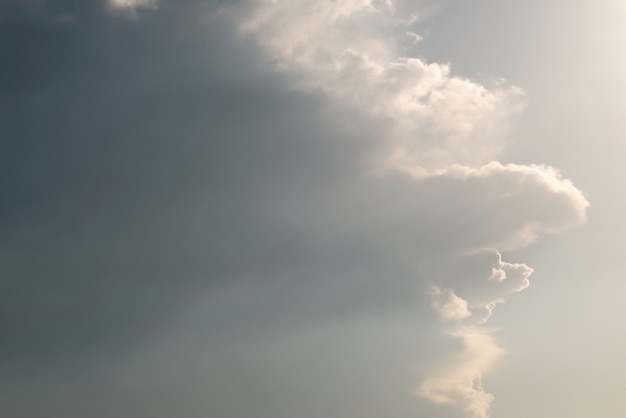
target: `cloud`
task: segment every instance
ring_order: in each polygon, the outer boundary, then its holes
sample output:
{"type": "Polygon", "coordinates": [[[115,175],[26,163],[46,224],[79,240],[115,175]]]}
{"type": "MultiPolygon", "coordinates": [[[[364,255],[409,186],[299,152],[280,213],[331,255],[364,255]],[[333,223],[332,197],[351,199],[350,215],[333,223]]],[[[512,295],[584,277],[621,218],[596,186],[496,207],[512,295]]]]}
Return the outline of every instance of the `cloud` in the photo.
{"type": "Polygon", "coordinates": [[[460,407],[468,418],[484,418],[489,416],[489,406],[494,398],[482,388],[481,378],[503,352],[490,337],[491,330],[484,327],[497,305],[505,302],[511,295],[527,288],[533,269],[525,264],[504,262],[500,252],[493,248],[517,249],[532,243],[540,233],[554,233],[584,223],[588,203],[583,194],[551,167],[490,164],[478,168],[454,167],[442,170],[436,176],[416,181],[428,186],[421,196],[427,201],[437,202],[439,223],[431,223],[433,233],[446,234],[448,243],[437,248],[435,261],[421,260],[420,264],[436,288],[431,294],[434,307],[442,319],[447,320],[448,333],[463,344],[458,354],[447,357],[439,368],[435,368],[420,386],[418,394],[437,403],[453,404],[460,407]]]}
{"type": "MultiPolygon", "coordinates": [[[[226,382],[245,382],[249,398],[226,412],[211,409],[213,415],[251,416],[259,403],[259,390],[277,379],[260,365],[268,356],[285,369],[283,352],[287,352],[310,387],[327,389],[332,383],[301,361],[299,349],[273,350],[280,342],[316,329],[321,337],[302,339],[325,345],[327,356],[313,364],[323,363],[338,351],[335,337],[362,353],[342,327],[357,321],[364,348],[375,339],[369,358],[390,361],[388,342],[375,332],[389,330],[388,318],[409,317],[414,327],[398,326],[396,341],[420,340],[411,356],[432,365],[417,392],[439,404],[456,404],[469,417],[486,417],[493,397],[482,388],[481,378],[502,354],[485,323],[497,305],[528,286],[532,267],[506,261],[509,251],[524,247],[543,234],[554,233],[584,223],[588,204],[583,194],[553,167],[493,162],[506,143],[510,121],[523,105],[521,90],[500,81],[488,86],[452,74],[450,65],[407,56],[416,32],[409,7],[389,1],[275,1],[241,2],[206,23],[203,1],[178,3],[184,14],[161,10],[138,30],[130,24],[112,32],[105,18],[74,27],[4,32],[11,41],[34,35],[33,54],[43,60],[51,50],[60,52],[44,66],[33,66],[17,46],[12,49],[18,76],[1,78],[13,96],[4,96],[8,137],[16,138],[12,151],[0,155],[10,183],[2,189],[1,276],[8,278],[0,296],[3,356],[16,368],[32,367],[44,373],[41,363],[83,366],[86,357],[104,352],[114,358],[129,349],[141,358],[156,335],[182,346],[199,347],[188,369],[199,374],[197,364],[220,363],[215,347],[230,354],[236,373],[223,366],[226,382]],[[188,309],[198,309],[198,332],[179,340],[174,319],[188,309]],[[227,12],[249,43],[235,43],[219,25],[227,12]],[[437,363],[429,352],[452,346],[437,363]],[[258,373],[260,383],[250,382],[244,364],[258,373]],[[261,63],[269,60],[277,71],[268,73],[261,63]],[[53,29],[66,31],[60,36],[48,36],[53,29]]],[[[302,409],[302,397],[313,407],[309,416],[319,416],[318,402],[304,394],[290,398],[282,392],[262,403],[270,417],[277,399],[289,398],[295,411],[302,409]]],[[[343,417],[351,373],[335,368],[342,384],[332,395],[343,417]]],[[[132,13],[155,2],[116,2],[117,12],[132,13]]],[[[363,377],[370,362],[344,352],[363,377]]],[[[209,386],[193,383],[193,388],[226,387],[209,369],[209,386]]],[[[171,362],[147,374],[168,380],[171,362]]],[[[199,416],[207,416],[205,393],[199,395],[199,416]]],[[[186,406],[168,402],[166,412],[184,410],[186,406]]],[[[371,401],[355,391],[355,405],[371,401]]],[[[216,400],[239,399],[227,390],[216,400]]],[[[399,368],[409,372],[410,359],[399,368]]],[[[117,379],[128,381],[125,369],[117,379]]]]}
{"type": "Polygon", "coordinates": [[[453,288],[442,289],[436,286],[431,294],[433,305],[440,317],[448,322],[448,335],[461,343],[461,349],[456,352],[441,359],[441,363],[431,369],[417,391],[419,395],[438,404],[449,404],[457,406],[464,411],[467,418],[489,418],[489,408],[494,399],[493,395],[485,391],[482,385],[482,376],[491,369],[494,363],[504,352],[493,340],[491,336],[492,330],[483,326],[491,316],[497,304],[503,303],[513,294],[523,291],[530,285],[529,278],[534,270],[524,264],[513,264],[502,261],[500,253],[496,250],[488,249],[460,257],[443,266],[442,283],[453,288]]]}
{"type": "Polygon", "coordinates": [[[0,0],[0,7],[7,5],[14,4],[33,10],[37,10],[42,8],[45,4],[47,0],[0,0]]]}
{"type": "Polygon", "coordinates": [[[503,354],[503,350],[497,346],[488,333],[482,329],[469,327],[457,330],[453,335],[461,341],[463,346],[462,351],[446,359],[432,371],[430,376],[421,384],[418,390],[419,395],[428,399],[437,404],[448,404],[460,407],[466,418],[488,418],[490,405],[494,399],[493,395],[485,392],[482,386],[481,378],[492,366],[497,359],[503,354]]]}
{"type": "Polygon", "coordinates": [[[510,250],[521,248],[533,242],[540,233],[555,233],[584,223],[586,219],[586,209],[589,204],[583,194],[567,179],[563,179],[558,171],[548,166],[492,163],[476,168],[455,165],[441,170],[423,180],[423,193],[428,197],[427,201],[438,207],[441,215],[449,219],[448,230],[456,230],[458,241],[471,249],[478,250],[484,247],[492,247],[510,250]]]}
{"type": "Polygon", "coordinates": [[[445,320],[457,320],[466,318],[472,315],[468,309],[468,305],[467,301],[460,298],[450,289],[442,289],[437,286],[433,286],[430,293],[433,299],[433,306],[438,312],[441,318],[445,320]]]}
{"type": "Polygon", "coordinates": [[[488,87],[452,74],[449,64],[430,63],[423,59],[404,56],[402,39],[422,40],[413,29],[415,12],[400,2],[365,0],[327,2],[276,0],[248,2],[225,11],[237,24],[241,36],[254,39],[279,71],[288,74],[291,88],[306,93],[323,95],[337,109],[348,109],[380,124],[378,154],[373,171],[382,177],[350,194],[339,208],[367,207],[367,214],[352,220],[349,214],[334,215],[342,221],[330,228],[323,224],[329,220],[313,213],[309,221],[318,230],[344,231],[392,254],[396,259],[411,262],[422,275],[431,279],[430,295],[434,309],[445,322],[451,324],[450,335],[462,342],[462,350],[433,371],[420,387],[419,394],[433,402],[459,405],[468,418],[487,418],[493,397],[482,389],[481,377],[503,352],[491,339],[489,330],[482,327],[493,313],[495,306],[528,287],[532,267],[502,261],[499,250],[511,251],[530,245],[541,233],[556,233],[585,222],[588,203],[582,193],[551,166],[502,164],[495,160],[505,146],[512,119],[524,106],[523,91],[500,80],[488,87]]]}
{"type": "Polygon", "coordinates": [[[453,268],[447,271],[442,282],[456,289],[433,286],[430,295],[433,301],[433,305],[442,319],[447,321],[454,320],[458,321],[471,318],[461,323],[477,325],[486,323],[497,305],[504,302],[514,293],[520,292],[530,286],[529,278],[532,273],[533,269],[524,264],[515,264],[503,262],[499,253],[495,250],[485,250],[478,253],[459,258],[458,262],[450,261],[453,268]],[[459,297],[457,292],[464,297],[459,297]]]}
{"type": "Polygon", "coordinates": [[[159,0],[108,0],[110,6],[116,11],[126,12],[128,16],[135,17],[138,9],[146,8],[149,9],[153,9],[158,8],[159,0]]]}
{"type": "Polygon", "coordinates": [[[389,148],[386,162],[415,169],[433,169],[452,164],[481,164],[492,160],[502,149],[502,138],[506,137],[511,117],[523,107],[523,95],[521,89],[499,81],[489,88],[467,79],[452,75],[449,64],[429,63],[422,59],[404,56],[401,39],[406,39],[409,32],[414,41],[420,36],[408,30],[415,22],[406,18],[414,12],[406,5],[391,1],[341,1],[327,2],[279,0],[246,3],[247,7],[231,8],[227,13],[234,18],[242,35],[251,37],[266,51],[279,70],[295,74],[294,88],[304,91],[326,94],[339,106],[346,106],[389,125],[385,140],[389,148]]]}
{"type": "Polygon", "coordinates": [[[297,221],[314,231],[330,230],[349,236],[361,236],[364,241],[406,263],[412,263],[427,276],[435,274],[442,280],[439,264],[447,265],[458,256],[479,252],[486,248],[497,248],[507,250],[519,249],[533,242],[540,234],[553,233],[582,224],[585,220],[588,203],[583,194],[554,170],[548,167],[489,164],[478,168],[452,167],[426,177],[417,177],[401,170],[383,175],[373,174],[365,168],[334,186],[330,185],[318,193],[287,195],[283,205],[307,216],[297,221]],[[333,209],[327,212],[311,210],[320,201],[331,202],[333,209]]]}

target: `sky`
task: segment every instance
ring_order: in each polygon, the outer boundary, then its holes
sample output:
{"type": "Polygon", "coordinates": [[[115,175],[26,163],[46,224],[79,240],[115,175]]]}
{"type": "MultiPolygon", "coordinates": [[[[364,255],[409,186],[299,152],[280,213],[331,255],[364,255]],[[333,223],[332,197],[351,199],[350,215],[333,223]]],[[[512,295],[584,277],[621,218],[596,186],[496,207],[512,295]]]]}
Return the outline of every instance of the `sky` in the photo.
{"type": "Polygon", "coordinates": [[[620,191],[626,174],[626,54],[626,2],[619,0],[447,0],[0,0],[0,415],[8,417],[362,418],[623,418],[626,414],[626,336],[622,258],[626,243],[626,200],[620,191]]]}

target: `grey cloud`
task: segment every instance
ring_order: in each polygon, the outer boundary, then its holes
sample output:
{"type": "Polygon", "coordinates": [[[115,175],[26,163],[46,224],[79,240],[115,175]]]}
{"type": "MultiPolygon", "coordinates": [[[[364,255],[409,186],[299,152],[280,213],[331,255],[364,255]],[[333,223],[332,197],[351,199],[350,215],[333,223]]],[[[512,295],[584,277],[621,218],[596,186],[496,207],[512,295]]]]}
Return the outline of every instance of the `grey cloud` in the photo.
{"type": "MultiPolygon", "coordinates": [[[[400,170],[374,171],[388,126],[351,109],[338,110],[329,98],[286,90],[283,75],[271,73],[249,44],[235,42],[227,24],[211,16],[212,6],[197,2],[166,6],[133,21],[109,15],[103,6],[80,6],[77,2],[47,3],[42,13],[75,13],[80,16],[72,25],[58,25],[38,16],[2,22],[0,39],[13,39],[0,50],[15,66],[2,68],[0,104],[5,119],[0,164],[1,175],[0,242],[0,345],[8,376],[21,381],[6,404],[26,417],[30,411],[20,396],[35,384],[28,382],[29,373],[39,378],[41,397],[55,399],[52,381],[72,369],[56,405],[57,414],[74,416],[155,415],[157,407],[146,406],[138,393],[154,384],[149,378],[196,372],[196,379],[225,397],[212,396],[233,416],[247,416],[261,404],[264,416],[276,417],[272,403],[293,389],[304,403],[312,400],[286,383],[294,381],[306,388],[306,373],[342,359],[358,370],[349,360],[359,348],[352,338],[372,347],[364,352],[375,374],[389,369],[376,354],[386,346],[369,332],[383,333],[407,362],[417,352],[428,362],[440,350],[455,352],[459,342],[438,329],[426,292],[432,281],[459,290],[459,296],[470,299],[452,265],[478,281],[496,262],[493,253],[469,266],[465,253],[500,244],[520,247],[536,234],[560,230],[584,221],[585,198],[549,168],[490,165],[477,169],[458,167],[418,178],[400,170]],[[245,407],[225,398],[242,388],[251,398],[245,407]],[[391,318],[399,329],[387,335],[377,318],[391,318]],[[85,400],[74,403],[68,393],[85,383],[85,400]],[[330,363],[314,359],[315,340],[330,363]],[[290,372],[277,353],[287,356],[298,373],[290,372]],[[120,393],[116,386],[131,379],[129,393],[120,393]],[[98,411],[100,391],[110,409],[98,411]],[[258,393],[265,379],[272,381],[267,393],[258,393]],[[264,360],[275,366],[279,377],[271,376],[264,360]],[[311,368],[299,365],[298,358],[309,358],[311,368]],[[223,381],[210,380],[215,369],[223,381]],[[180,370],[171,361],[182,361],[180,370]]],[[[179,376],[154,391],[174,398],[169,414],[181,405],[189,379],[179,376]]],[[[322,399],[333,399],[335,417],[343,402],[315,386],[326,379],[318,375],[308,387],[322,399]]],[[[396,387],[415,383],[409,371],[403,369],[396,387]]],[[[295,401],[279,410],[290,417],[299,406],[295,401]]],[[[346,385],[364,373],[343,371],[346,385]]],[[[199,409],[188,416],[207,416],[199,409]]],[[[375,383],[357,386],[373,390],[375,383]]]]}
{"type": "Polygon", "coordinates": [[[46,0],[0,0],[0,7],[5,7],[9,5],[15,5],[33,10],[37,10],[44,6],[46,0]]]}
{"type": "MultiPolygon", "coordinates": [[[[317,200],[338,202],[339,213],[333,210],[330,217],[314,211],[305,219],[313,231],[330,231],[334,240],[339,236],[358,236],[361,241],[397,262],[413,263],[421,278],[430,276],[435,284],[431,289],[434,305],[445,321],[465,320],[471,325],[483,324],[509,293],[521,291],[527,286],[532,269],[525,265],[502,262],[496,250],[497,261],[486,260],[478,254],[487,246],[510,250],[527,246],[541,233],[557,232],[585,221],[587,202],[582,193],[550,167],[506,165],[495,162],[479,167],[456,166],[451,164],[483,164],[499,154],[510,116],[521,106],[513,99],[522,92],[516,88],[490,90],[481,85],[450,75],[448,66],[400,56],[397,44],[384,26],[402,26],[404,18],[393,15],[403,2],[345,2],[301,4],[286,0],[270,3],[251,3],[251,9],[229,11],[243,34],[254,35],[256,41],[281,70],[294,73],[293,89],[319,93],[361,114],[388,122],[383,137],[391,151],[380,159],[386,165],[413,173],[414,177],[385,173],[376,179],[356,179],[347,190],[336,190],[322,199],[296,196],[293,203],[304,212],[317,200]],[[478,273],[465,263],[457,278],[447,267],[459,262],[459,258],[480,265],[478,273]],[[457,280],[466,299],[457,296],[457,287],[441,288],[439,283],[457,280]],[[367,26],[367,32],[354,29],[367,26]],[[367,207],[362,213],[356,207],[367,207]]],[[[471,326],[454,329],[452,334],[463,344],[462,350],[427,377],[420,388],[421,395],[439,404],[459,405],[468,418],[487,418],[493,397],[483,390],[480,380],[501,352],[484,329],[471,326]]]]}
{"type": "MultiPolygon", "coordinates": [[[[17,68],[13,76],[4,78],[2,108],[6,118],[2,157],[2,231],[3,323],[2,344],[6,362],[12,363],[16,356],[38,361],[59,353],[76,354],[76,350],[132,339],[135,333],[159,327],[183,295],[194,291],[194,284],[223,280],[239,262],[232,258],[255,249],[246,239],[263,229],[262,215],[255,214],[253,190],[276,175],[279,166],[261,144],[248,139],[266,129],[268,138],[279,143],[288,140],[294,127],[282,126],[277,130],[264,124],[264,118],[275,118],[281,108],[267,104],[274,93],[250,80],[237,87],[227,87],[234,73],[214,80],[221,64],[252,68],[209,41],[211,32],[201,26],[172,38],[177,22],[145,24],[141,29],[100,16],[67,29],[42,24],[33,34],[31,22],[2,26],[7,39],[22,39],[29,48],[4,49],[17,68]],[[217,66],[210,63],[215,55],[223,57],[217,66]],[[28,65],[32,62],[49,62],[48,67],[28,65]],[[232,170],[239,165],[253,171],[232,170]],[[247,127],[239,124],[240,117],[247,121],[247,127]],[[198,55],[195,51],[206,49],[206,54],[198,55]],[[256,167],[251,158],[261,159],[256,167]]],[[[252,254],[250,264],[261,263],[269,249],[252,254]]],[[[288,107],[307,113],[307,103],[295,103],[288,107]]],[[[267,238],[268,247],[282,245],[281,238],[267,238]]]]}

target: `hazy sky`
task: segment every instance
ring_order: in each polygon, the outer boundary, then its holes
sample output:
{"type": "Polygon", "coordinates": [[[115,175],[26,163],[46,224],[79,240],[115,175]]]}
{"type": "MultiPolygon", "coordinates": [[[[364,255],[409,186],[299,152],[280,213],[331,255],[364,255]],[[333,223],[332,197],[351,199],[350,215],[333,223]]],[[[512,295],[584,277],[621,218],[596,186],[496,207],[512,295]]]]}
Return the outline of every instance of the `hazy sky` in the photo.
{"type": "Polygon", "coordinates": [[[0,415],[4,417],[182,418],[623,418],[626,414],[626,332],[622,260],[626,242],[626,200],[622,192],[626,171],[626,5],[625,1],[541,0],[314,0],[0,0],[0,415]]]}

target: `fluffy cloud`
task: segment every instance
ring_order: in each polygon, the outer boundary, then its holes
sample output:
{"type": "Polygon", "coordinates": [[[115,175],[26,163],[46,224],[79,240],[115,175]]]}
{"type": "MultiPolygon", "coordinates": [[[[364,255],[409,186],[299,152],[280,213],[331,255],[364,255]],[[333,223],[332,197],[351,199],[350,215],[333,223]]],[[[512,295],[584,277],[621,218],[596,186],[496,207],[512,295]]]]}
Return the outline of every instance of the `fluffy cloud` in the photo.
{"type": "Polygon", "coordinates": [[[457,242],[462,243],[471,249],[477,250],[484,247],[493,247],[509,250],[520,248],[530,244],[541,233],[554,233],[584,223],[586,216],[587,201],[583,194],[568,180],[561,177],[558,171],[550,167],[533,165],[528,166],[511,164],[503,165],[496,161],[477,168],[455,166],[439,171],[418,183],[423,187],[422,192],[428,197],[427,201],[438,208],[440,215],[449,218],[449,229],[457,228],[457,242]]]}
{"type": "MultiPolygon", "coordinates": [[[[533,269],[525,264],[506,262],[494,247],[513,249],[529,245],[540,233],[552,233],[584,223],[588,202],[576,188],[551,168],[538,166],[521,166],[492,163],[479,168],[453,167],[426,178],[413,178],[404,191],[389,199],[390,205],[406,204],[405,210],[387,208],[373,224],[384,225],[376,231],[377,241],[406,260],[412,259],[417,270],[433,284],[430,294],[434,308],[445,322],[446,331],[462,345],[456,354],[444,358],[440,366],[433,369],[417,391],[420,395],[435,402],[458,405],[469,418],[486,418],[493,396],[482,389],[481,379],[503,351],[491,339],[490,330],[484,327],[497,305],[506,301],[510,296],[527,288],[533,269]]],[[[367,225],[360,225],[357,229],[365,230],[367,225]]]]}
{"type": "MultiPolygon", "coordinates": [[[[505,144],[510,120],[524,102],[520,90],[500,81],[487,86],[453,75],[449,65],[407,56],[417,38],[412,9],[392,1],[274,1],[238,2],[206,26],[205,2],[179,2],[137,30],[128,24],[113,35],[103,19],[68,29],[78,41],[54,57],[75,56],[77,44],[94,55],[88,60],[66,60],[52,72],[59,95],[45,95],[40,80],[51,80],[20,53],[13,56],[25,78],[4,78],[22,97],[16,107],[6,95],[8,137],[20,138],[30,132],[30,141],[16,141],[13,155],[3,155],[15,187],[4,188],[2,276],[12,278],[1,296],[4,354],[16,367],[57,354],[75,365],[85,352],[132,346],[136,350],[147,334],[164,332],[166,340],[198,348],[201,337],[210,340],[189,363],[193,376],[209,356],[211,364],[221,363],[214,347],[229,353],[235,370],[223,371],[234,390],[230,393],[210,369],[207,385],[193,383],[192,388],[220,387],[214,401],[236,400],[225,413],[215,406],[212,415],[252,416],[259,403],[269,408],[263,416],[294,416],[271,409],[289,397],[295,412],[314,404],[303,416],[319,417],[319,402],[307,393],[292,398],[279,391],[276,370],[293,373],[282,354],[287,353],[309,389],[324,388],[341,406],[325,416],[344,416],[351,372],[333,369],[334,383],[301,360],[299,349],[276,347],[292,333],[304,336],[311,327],[337,329],[304,339],[328,347],[324,358],[313,348],[309,352],[319,366],[341,349],[332,334],[360,353],[375,346],[368,359],[396,359],[380,332],[394,328],[387,318],[410,317],[397,332],[405,342],[419,334],[420,347],[407,344],[407,367],[414,358],[427,358],[430,366],[417,392],[437,404],[454,404],[469,417],[486,417],[493,397],[482,388],[481,379],[502,353],[485,324],[497,305],[528,286],[532,267],[506,261],[509,251],[529,244],[543,234],[557,232],[584,223],[587,201],[582,193],[550,166],[492,163],[505,144]],[[245,44],[235,43],[221,29],[225,12],[234,19],[240,33],[258,47],[279,72],[268,75],[245,44]],[[198,332],[184,338],[171,337],[171,318],[192,304],[198,309],[198,332]],[[256,348],[261,344],[274,356],[276,367],[266,367],[257,382],[246,378],[266,359],[256,348]],[[363,344],[350,341],[346,317],[358,318],[363,344]],[[278,397],[260,403],[258,390],[273,386],[278,397]],[[237,402],[242,384],[252,388],[245,402],[237,402]],[[37,119],[24,134],[25,113],[37,119]],[[440,361],[430,361],[430,352],[442,353],[440,361]]],[[[156,1],[118,1],[109,3],[127,17],[156,1]]],[[[39,57],[49,57],[49,42],[65,42],[42,31],[39,57]]],[[[373,370],[351,351],[346,356],[363,377],[373,370]]],[[[163,416],[181,415],[187,406],[168,402],[163,416]]],[[[170,383],[167,369],[147,372],[151,385],[159,373],[170,383]]],[[[200,416],[206,416],[206,392],[199,395],[200,416]]],[[[353,409],[365,408],[362,393],[356,392],[353,409]]],[[[5,38],[20,40],[30,27],[5,38]]],[[[393,387],[419,384],[408,379],[393,387]]],[[[94,416],[110,412],[94,408],[94,416]]]]}
{"type": "Polygon", "coordinates": [[[418,390],[419,394],[437,404],[447,404],[460,406],[466,418],[488,418],[490,405],[494,399],[493,395],[485,392],[482,386],[481,378],[484,373],[490,369],[499,356],[503,354],[503,350],[497,346],[488,333],[484,329],[468,328],[463,328],[452,334],[462,342],[463,350],[447,359],[432,370],[431,376],[422,383],[418,390]]]}
{"type": "MultiPolygon", "coordinates": [[[[382,252],[388,252],[408,262],[414,261],[416,267],[427,275],[438,274],[439,267],[429,267],[442,263],[449,266],[450,257],[479,252],[484,248],[517,249],[529,244],[540,234],[556,232],[584,223],[588,203],[583,194],[551,168],[538,166],[503,165],[499,163],[493,163],[477,168],[453,167],[426,177],[416,177],[403,171],[380,175],[362,173],[324,189],[320,193],[288,195],[282,206],[295,209],[296,213],[306,214],[305,218],[295,222],[301,222],[313,230],[331,230],[338,234],[361,236],[382,252]],[[332,202],[333,209],[329,212],[311,211],[319,201],[332,202]]],[[[293,217],[293,213],[285,213],[285,217],[293,217]]]]}
{"type": "Polygon", "coordinates": [[[500,253],[496,250],[485,250],[450,261],[451,266],[442,277],[441,284],[452,287],[443,289],[438,286],[433,286],[431,293],[434,307],[442,319],[459,321],[470,318],[460,323],[467,325],[478,325],[486,323],[497,305],[504,302],[514,293],[520,292],[529,287],[530,283],[529,278],[532,273],[533,269],[524,264],[513,264],[502,261],[500,253]]]}
{"type": "Polygon", "coordinates": [[[376,1],[372,0],[327,2],[279,0],[254,2],[228,12],[235,19],[242,34],[251,36],[266,51],[279,69],[297,75],[292,87],[305,91],[322,93],[333,99],[337,105],[353,108],[370,118],[376,118],[390,126],[385,138],[389,148],[386,162],[415,169],[434,169],[453,163],[464,164],[481,164],[492,160],[502,148],[501,139],[506,136],[511,116],[519,111],[523,104],[522,91],[518,88],[499,81],[491,89],[467,79],[452,75],[449,64],[430,63],[418,58],[406,57],[400,52],[406,49],[398,39],[406,39],[407,29],[415,23],[412,10],[393,1],[376,1]]]}
{"type": "MultiPolygon", "coordinates": [[[[226,11],[235,21],[241,35],[253,38],[279,70],[289,74],[290,86],[299,91],[323,95],[338,109],[350,109],[366,119],[378,121],[381,126],[377,160],[366,184],[347,194],[336,192],[336,208],[350,211],[356,206],[368,208],[365,215],[351,219],[350,213],[336,213],[329,219],[313,212],[307,221],[317,230],[343,231],[344,235],[357,236],[397,258],[412,261],[417,271],[433,283],[430,289],[433,307],[448,325],[450,334],[462,343],[463,349],[436,368],[420,387],[420,395],[437,403],[458,404],[468,418],[487,418],[493,397],[482,389],[481,378],[503,351],[491,339],[489,330],[483,327],[498,304],[529,286],[530,266],[502,261],[499,250],[514,250],[530,244],[541,234],[558,232],[584,222],[588,203],[583,194],[553,168],[547,166],[504,164],[494,161],[505,146],[511,119],[523,106],[523,90],[499,80],[488,87],[451,74],[450,64],[430,63],[421,58],[405,57],[402,39],[417,42],[422,38],[412,30],[416,12],[393,0],[311,1],[274,0],[248,2],[226,11]]],[[[313,206],[309,200],[299,197],[301,207],[313,206]]]]}
{"type": "Polygon", "coordinates": [[[491,330],[482,326],[491,316],[496,305],[504,302],[514,293],[521,292],[530,285],[529,278],[534,270],[524,264],[515,264],[503,262],[499,253],[495,250],[483,250],[449,262],[441,276],[441,282],[456,289],[435,287],[431,294],[433,305],[440,317],[448,323],[448,333],[461,343],[461,350],[442,359],[442,363],[433,368],[420,386],[418,392],[421,396],[438,404],[449,404],[458,406],[463,410],[468,418],[488,418],[490,405],[495,397],[482,388],[481,378],[491,367],[504,350],[497,346],[491,337],[491,330]]]}
{"type": "Polygon", "coordinates": [[[433,286],[431,290],[431,295],[433,298],[433,305],[443,320],[457,320],[466,318],[472,315],[468,309],[468,305],[467,301],[460,298],[450,289],[442,289],[437,286],[433,286]]]}

